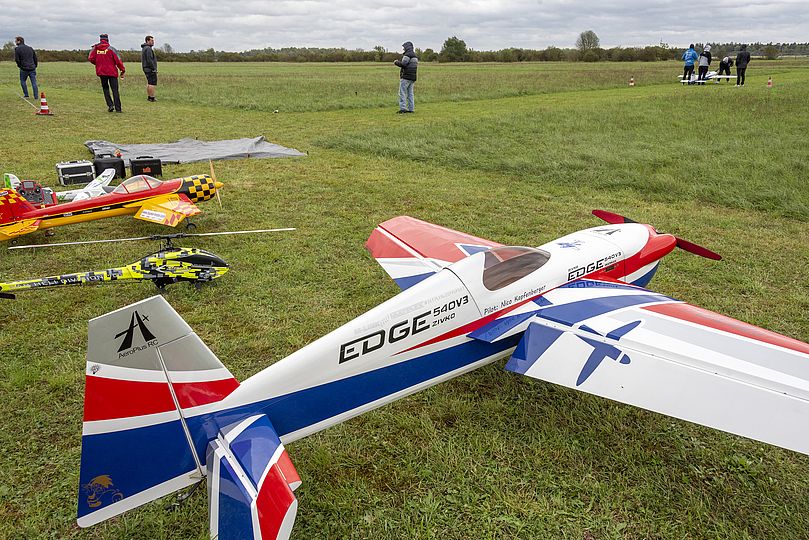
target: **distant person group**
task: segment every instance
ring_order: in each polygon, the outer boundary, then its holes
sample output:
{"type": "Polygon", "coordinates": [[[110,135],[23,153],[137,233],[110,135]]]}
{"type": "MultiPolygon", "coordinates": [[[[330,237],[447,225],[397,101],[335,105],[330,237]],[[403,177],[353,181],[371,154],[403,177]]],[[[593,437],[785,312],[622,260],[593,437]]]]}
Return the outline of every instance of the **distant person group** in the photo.
{"type": "MultiPolygon", "coordinates": [[[[122,112],[118,80],[120,71],[120,79],[124,78],[126,70],[125,66],[118,53],[110,44],[108,34],[100,34],[98,43],[93,46],[88,57],[88,61],[95,65],[96,74],[100,80],[105,101],[109,112],[122,112]]],[[[155,96],[157,83],[157,60],[153,49],[154,43],[154,36],[148,35],[141,46],[141,57],[142,67],[147,83],[146,89],[148,102],[156,102],[155,96]]]]}
{"type": "MultiPolygon", "coordinates": [[[[122,112],[118,78],[123,79],[126,71],[124,64],[116,50],[110,45],[108,34],[100,34],[98,43],[93,46],[88,57],[88,61],[95,65],[96,74],[99,78],[102,86],[103,93],[109,112],[122,112]]],[[[30,81],[34,99],[40,96],[37,80],[38,57],[35,50],[25,42],[24,36],[15,36],[14,60],[19,69],[20,83],[24,98],[29,98],[28,81],[30,81]]],[[[142,67],[147,83],[146,89],[148,102],[156,102],[155,96],[157,83],[157,60],[153,49],[154,43],[154,36],[146,36],[141,48],[142,67]]]]}
{"type": "MultiPolygon", "coordinates": [[[[691,81],[694,71],[694,64],[698,63],[698,74],[695,82],[702,85],[707,80],[708,70],[712,60],[710,45],[705,45],[702,52],[698,54],[695,49],[692,43],[688,49],[683,53],[682,58],[684,61],[683,81],[691,81]]],[[[746,45],[742,44],[735,59],[736,71],[736,87],[744,86],[745,80],[746,70],[751,58],[746,45]]],[[[731,77],[730,69],[734,64],[734,59],[728,55],[723,57],[720,62],[718,76],[725,75],[731,77]]]]}

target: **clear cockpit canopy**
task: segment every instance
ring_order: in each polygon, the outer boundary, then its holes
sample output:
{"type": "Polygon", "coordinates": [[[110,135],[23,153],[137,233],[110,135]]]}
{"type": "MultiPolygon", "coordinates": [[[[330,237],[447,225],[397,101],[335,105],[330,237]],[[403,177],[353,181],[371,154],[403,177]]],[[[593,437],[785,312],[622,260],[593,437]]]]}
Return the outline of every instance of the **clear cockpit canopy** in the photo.
{"type": "Polygon", "coordinates": [[[161,185],[163,182],[147,175],[137,175],[128,179],[123,182],[113,190],[113,193],[122,194],[130,194],[155,189],[161,185]]]}
{"type": "Polygon", "coordinates": [[[536,248],[516,246],[505,246],[491,249],[485,252],[485,257],[482,281],[484,286],[491,291],[495,291],[505,287],[530,274],[540,268],[549,260],[550,256],[548,252],[536,248]]]}

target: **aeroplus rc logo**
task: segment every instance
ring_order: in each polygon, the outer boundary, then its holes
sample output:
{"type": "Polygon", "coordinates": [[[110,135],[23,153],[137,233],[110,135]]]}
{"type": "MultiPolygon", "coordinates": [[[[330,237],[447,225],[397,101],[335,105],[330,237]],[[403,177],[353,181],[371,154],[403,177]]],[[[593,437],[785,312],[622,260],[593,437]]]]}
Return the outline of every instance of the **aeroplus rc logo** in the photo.
{"type": "Polygon", "coordinates": [[[156,338],[145,324],[148,320],[148,315],[141,316],[138,311],[134,311],[130,320],[129,327],[125,330],[118,333],[115,337],[116,339],[122,336],[125,336],[119,347],[117,352],[121,353],[133,347],[133,340],[136,328],[139,329],[142,339],[148,344],[156,340],[156,338]]]}

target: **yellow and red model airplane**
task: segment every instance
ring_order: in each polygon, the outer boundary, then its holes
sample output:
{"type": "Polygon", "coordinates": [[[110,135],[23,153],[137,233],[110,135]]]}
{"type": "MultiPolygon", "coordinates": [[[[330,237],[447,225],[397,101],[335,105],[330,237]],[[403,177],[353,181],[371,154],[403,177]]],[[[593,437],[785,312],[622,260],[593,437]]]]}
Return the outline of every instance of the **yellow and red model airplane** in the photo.
{"type": "Polygon", "coordinates": [[[0,241],[13,239],[39,230],[110,217],[134,214],[134,218],[174,227],[186,218],[199,214],[200,210],[194,203],[207,200],[215,196],[223,184],[210,175],[199,175],[162,181],[146,175],[138,175],[125,180],[110,193],[89,199],[41,208],[36,208],[12,188],[0,188],[0,241]]]}

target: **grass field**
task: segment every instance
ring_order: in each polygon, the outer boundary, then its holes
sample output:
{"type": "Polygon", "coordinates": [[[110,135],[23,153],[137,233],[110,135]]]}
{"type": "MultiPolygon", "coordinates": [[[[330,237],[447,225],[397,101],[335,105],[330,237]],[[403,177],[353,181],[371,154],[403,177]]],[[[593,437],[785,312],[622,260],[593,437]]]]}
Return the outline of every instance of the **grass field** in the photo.
{"type": "MultiPolygon", "coordinates": [[[[535,245],[599,222],[588,213],[595,207],[616,211],[709,247],[725,256],[718,264],[678,251],[666,259],[651,286],[654,290],[809,342],[809,134],[809,61],[751,63],[746,87],[682,87],[674,82],[680,63],[422,65],[416,89],[417,113],[396,116],[397,69],[374,64],[161,64],[158,103],[148,104],[137,64],[123,83],[124,114],[108,114],[90,64],[42,64],[38,76],[56,117],[38,119],[19,97],[16,66],[0,62],[0,120],[5,136],[0,148],[0,169],[56,187],[55,162],[90,157],[82,142],[96,137],[123,143],[169,141],[191,136],[207,140],[261,135],[310,154],[300,159],[217,162],[224,207],[202,202],[199,232],[289,226],[299,230],[278,236],[187,239],[181,245],[205,247],[223,256],[234,268],[218,285],[198,291],[186,286],[171,286],[164,295],[239,380],[244,379],[397,293],[398,289],[362,247],[375,224],[402,213],[508,244],[535,245]],[[639,86],[625,86],[631,74],[639,86]]],[[[294,538],[563,538],[593,540],[620,538],[807,538],[809,527],[809,457],[504,372],[500,362],[292,444],[288,451],[303,479],[294,538]]],[[[149,283],[33,292],[0,304],[0,538],[207,538],[207,498],[201,490],[177,511],[167,512],[168,497],[85,531],[75,525],[88,319],[152,295],[149,283]]],[[[133,243],[0,253],[0,281],[116,266],[137,259],[157,246],[133,243]]],[[[165,233],[156,225],[121,218],[59,229],[58,241],[165,233]]],[[[166,177],[205,172],[207,165],[167,166],[166,177]]],[[[41,234],[22,241],[41,242],[41,234]]]]}

